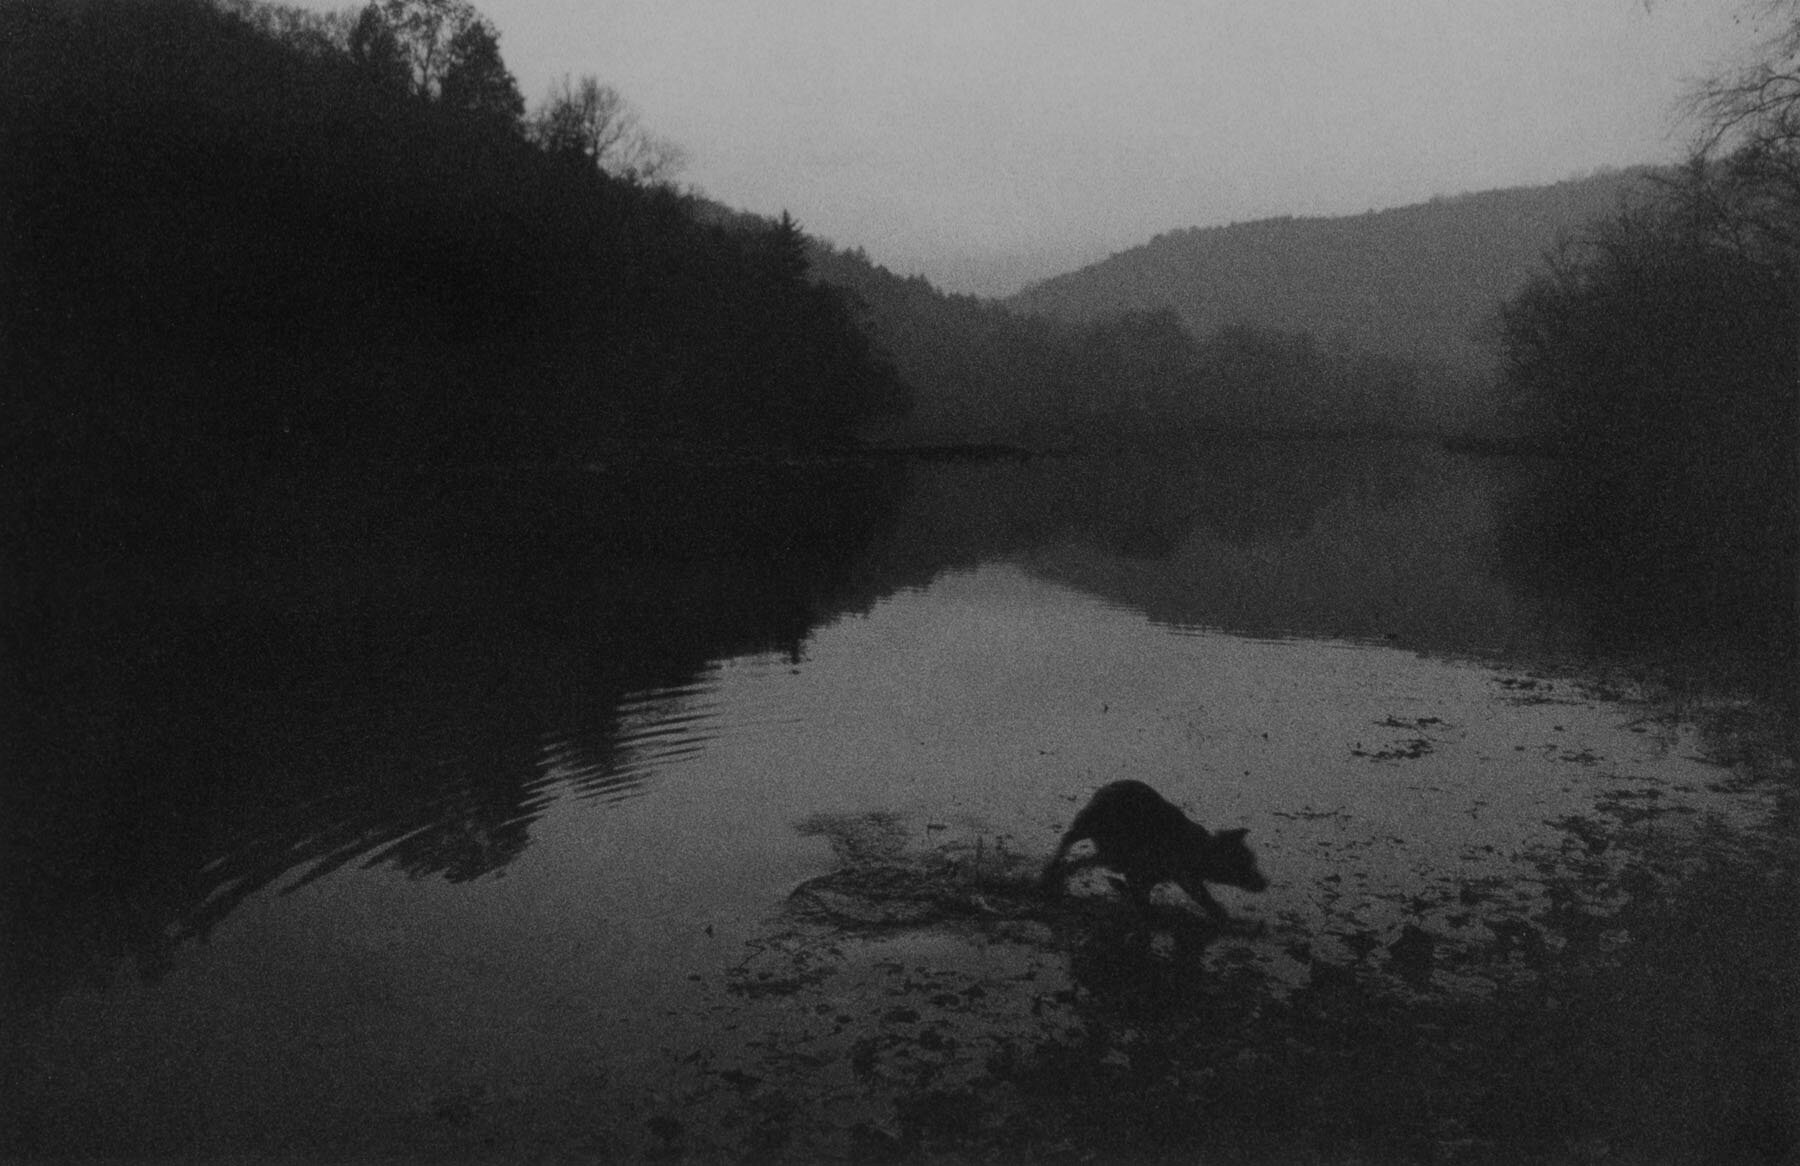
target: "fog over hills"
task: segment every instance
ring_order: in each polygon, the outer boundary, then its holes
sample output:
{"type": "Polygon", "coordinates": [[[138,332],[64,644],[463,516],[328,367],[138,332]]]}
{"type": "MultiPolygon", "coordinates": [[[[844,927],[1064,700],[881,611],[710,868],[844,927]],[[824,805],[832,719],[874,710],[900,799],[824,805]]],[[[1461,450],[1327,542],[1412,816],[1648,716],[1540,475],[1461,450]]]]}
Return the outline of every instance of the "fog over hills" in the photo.
{"type": "Polygon", "coordinates": [[[1426,203],[1336,218],[1278,218],[1170,232],[1090,266],[1038,283],[1002,302],[1016,310],[1081,323],[1127,310],[1173,309],[1190,332],[1201,337],[1231,323],[1309,332],[1325,340],[1468,370],[1492,368],[1496,355],[1482,338],[1499,304],[1519,289],[1548,249],[1654,187],[1654,170],[1634,167],[1538,187],[1514,188],[1436,198],[1426,203]]]}

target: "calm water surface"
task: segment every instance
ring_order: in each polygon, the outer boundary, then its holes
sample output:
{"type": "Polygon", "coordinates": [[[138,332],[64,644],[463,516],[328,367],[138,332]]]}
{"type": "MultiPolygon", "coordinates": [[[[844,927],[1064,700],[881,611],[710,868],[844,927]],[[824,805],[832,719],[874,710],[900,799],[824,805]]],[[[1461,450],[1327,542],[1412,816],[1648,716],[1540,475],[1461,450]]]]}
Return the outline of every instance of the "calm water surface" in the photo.
{"type": "MultiPolygon", "coordinates": [[[[5,1089],[20,1104],[12,1144],[131,1154],[452,1146],[471,1129],[528,1129],[547,1146],[619,1150],[648,1113],[697,1105],[756,1066],[777,1032],[827,1075],[902,965],[988,989],[964,1042],[979,1046],[983,1020],[1030,1013],[1046,1035],[1073,1024],[1067,992],[1082,979],[1054,931],[995,902],[996,928],[889,930],[847,951],[839,929],[793,918],[789,893],[852,862],[988,865],[1023,878],[1096,785],[1125,776],[1149,781],[1209,825],[1248,826],[1272,889],[1220,895],[1271,929],[1209,949],[1213,967],[1252,967],[1279,990],[1422,929],[1446,944],[1492,935],[1541,913],[1549,863],[1606,860],[1593,826],[1648,806],[1653,828],[1689,835],[1706,821],[1754,825],[1771,805],[1706,759],[1691,727],[1530,668],[1537,657],[1582,646],[1573,608],[1520,590],[1498,552],[1497,501],[1522,469],[1391,445],[1244,450],[1123,471],[1081,462],[913,467],[907,488],[844,561],[806,565],[820,589],[769,583],[745,555],[644,553],[611,576],[486,607],[487,582],[458,597],[282,614],[266,643],[203,643],[192,657],[215,672],[192,699],[84,686],[83,788],[43,794],[46,867],[17,916],[44,959],[15,1010],[5,1089]],[[807,615],[772,632],[720,601],[751,575],[758,608],[776,591],[807,615]]],[[[1413,989],[1480,992],[1485,982],[1442,959],[1413,989]]]]}

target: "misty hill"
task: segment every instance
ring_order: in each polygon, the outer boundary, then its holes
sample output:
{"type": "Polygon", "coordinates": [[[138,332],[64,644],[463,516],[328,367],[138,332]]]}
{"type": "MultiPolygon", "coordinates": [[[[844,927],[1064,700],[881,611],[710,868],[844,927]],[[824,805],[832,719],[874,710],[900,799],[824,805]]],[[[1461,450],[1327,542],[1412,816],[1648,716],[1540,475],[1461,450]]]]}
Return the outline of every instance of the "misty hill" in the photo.
{"type": "Polygon", "coordinates": [[[1337,218],[1279,218],[1170,232],[1088,267],[1033,285],[1004,302],[1016,310],[1083,322],[1126,311],[1173,309],[1189,331],[1202,337],[1234,323],[1306,333],[1350,346],[1470,369],[1491,369],[1496,356],[1481,338],[1499,305],[1521,288],[1547,249],[1652,187],[1652,170],[1638,167],[1540,187],[1515,188],[1437,198],[1422,204],[1337,218]]]}
{"type": "Polygon", "coordinates": [[[1018,311],[992,300],[942,292],[920,276],[899,277],[862,254],[815,241],[809,251],[813,278],[850,294],[871,339],[890,360],[911,395],[912,415],[883,427],[885,436],[903,441],[998,440],[1053,447],[1180,442],[1228,434],[1293,435],[1453,432],[1465,419],[1442,406],[1453,395],[1440,380],[1425,376],[1413,362],[1300,332],[1236,325],[1197,337],[1168,309],[1120,312],[1077,323],[1018,311]]]}

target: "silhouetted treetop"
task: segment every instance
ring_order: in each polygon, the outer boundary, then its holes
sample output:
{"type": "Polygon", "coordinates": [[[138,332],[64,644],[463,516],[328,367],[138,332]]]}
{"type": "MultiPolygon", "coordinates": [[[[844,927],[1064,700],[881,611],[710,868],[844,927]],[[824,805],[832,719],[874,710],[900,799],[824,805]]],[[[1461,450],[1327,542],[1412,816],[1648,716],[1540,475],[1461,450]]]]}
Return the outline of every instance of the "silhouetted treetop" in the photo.
{"type": "Polygon", "coordinates": [[[501,60],[497,36],[491,24],[481,17],[464,24],[452,37],[449,46],[449,62],[440,81],[438,98],[448,108],[493,120],[504,127],[516,126],[524,113],[524,101],[511,74],[501,60]]]}
{"type": "Polygon", "coordinates": [[[907,396],[841,295],[794,276],[797,227],[780,243],[696,218],[692,200],[633,171],[616,177],[582,144],[584,164],[570,167],[561,139],[520,132],[521,103],[491,25],[462,0],[387,0],[332,18],[205,0],[23,0],[0,7],[0,294],[8,449],[109,465],[426,464],[584,458],[631,441],[841,443],[866,419],[902,408],[907,396]]]}
{"type": "Polygon", "coordinates": [[[377,6],[370,4],[358,11],[348,42],[349,55],[366,80],[375,88],[398,92],[408,91],[412,84],[412,70],[396,32],[377,6]]]}
{"type": "Polygon", "coordinates": [[[669,180],[685,163],[685,154],[680,147],[646,131],[634,108],[616,89],[586,75],[577,84],[565,76],[554,85],[529,122],[529,134],[548,153],[562,161],[633,181],[658,182],[669,180]]]}

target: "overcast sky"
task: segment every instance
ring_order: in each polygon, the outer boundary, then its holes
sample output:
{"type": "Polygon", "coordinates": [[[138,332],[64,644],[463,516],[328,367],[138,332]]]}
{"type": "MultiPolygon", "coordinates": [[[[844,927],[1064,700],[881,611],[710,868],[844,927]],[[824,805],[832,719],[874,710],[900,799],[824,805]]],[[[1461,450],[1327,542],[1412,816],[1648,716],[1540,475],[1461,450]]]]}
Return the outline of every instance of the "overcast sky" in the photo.
{"type": "Polygon", "coordinates": [[[1079,266],[1168,230],[1286,214],[1349,214],[1464,191],[1553,181],[1601,168],[1679,157],[1690,130],[1676,114],[1683,88],[1744,42],[1729,0],[1298,0],[476,0],[501,31],[501,48],[533,105],[559,74],[593,74],[624,92],[649,126],[691,153],[684,180],[721,201],[756,212],[790,211],[803,227],[906,274],[921,272],[949,290],[1011,291],[1023,280],[1079,266]]]}

